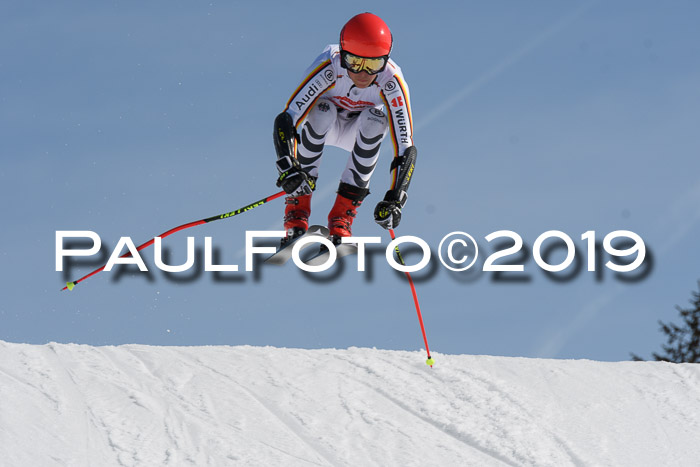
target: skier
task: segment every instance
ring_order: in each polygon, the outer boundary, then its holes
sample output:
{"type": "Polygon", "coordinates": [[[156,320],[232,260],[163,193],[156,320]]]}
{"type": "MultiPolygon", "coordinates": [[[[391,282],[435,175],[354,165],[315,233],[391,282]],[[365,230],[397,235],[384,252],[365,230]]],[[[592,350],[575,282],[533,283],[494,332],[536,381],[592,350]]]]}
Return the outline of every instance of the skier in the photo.
{"type": "Polygon", "coordinates": [[[391,167],[392,183],[383,200],[377,204],[374,214],[376,223],[388,230],[399,225],[417,153],[412,138],[412,119],[408,89],[400,69],[389,57],[393,44],[392,34],[383,20],[372,13],[362,13],[349,20],[340,31],[340,44],[328,46],[306,71],[304,79],[290,98],[285,109],[275,119],[273,136],[279,174],[277,184],[287,193],[284,224],[287,234],[282,240],[281,248],[308,231],[311,197],[315,187],[324,145],[329,144],[351,152],[346,167],[342,174],[335,202],[328,216],[328,226],[332,242],[339,245],[341,237],[352,236],[351,227],[357,210],[369,192],[369,183],[378,159],[380,145],[388,131],[391,135],[395,152],[391,167]]]}

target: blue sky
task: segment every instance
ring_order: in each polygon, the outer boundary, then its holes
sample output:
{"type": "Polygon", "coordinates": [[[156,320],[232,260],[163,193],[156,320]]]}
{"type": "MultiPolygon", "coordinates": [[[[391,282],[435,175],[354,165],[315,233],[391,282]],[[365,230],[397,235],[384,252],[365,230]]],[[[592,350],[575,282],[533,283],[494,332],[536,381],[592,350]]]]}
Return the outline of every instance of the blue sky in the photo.
{"type": "MultiPolygon", "coordinates": [[[[655,321],[676,319],[675,304],[685,305],[700,276],[700,136],[700,74],[697,3],[687,1],[669,7],[653,2],[459,2],[414,6],[354,2],[350,4],[283,3],[110,2],[106,3],[5,2],[0,9],[0,184],[3,226],[0,230],[0,339],[17,342],[139,343],[165,345],[244,344],[314,348],[361,346],[416,350],[423,345],[407,283],[378,257],[371,277],[354,271],[350,262],[336,281],[312,281],[294,267],[262,268],[258,276],[243,272],[220,284],[208,273],[188,283],[174,283],[155,270],[151,277],[102,273],[80,284],[72,293],[58,291],[66,281],[54,267],[56,230],[93,230],[112,248],[122,235],[140,243],[176,225],[232,210],[277,191],[270,127],[306,68],[327,43],[335,43],[341,26],[354,14],[369,10],[385,18],[395,37],[394,56],[410,85],[419,161],[398,235],[417,235],[436,247],[443,236],[457,229],[471,233],[489,253],[485,235],[501,229],[516,231],[530,247],[540,233],[553,229],[565,231],[583,252],[582,232],[595,229],[600,239],[611,230],[626,229],[641,235],[653,255],[654,269],[645,280],[627,284],[606,270],[601,281],[585,270],[564,284],[548,279],[529,256],[525,264],[528,283],[500,283],[490,273],[461,275],[442,269],[417,285],[431,349],[437,352],[618,360],[657,350],[662,340],[655,321]]],[[[283,203],[279,200],[240,216],[174,235],[164,243],[175,251],[173,262],[184,259],[185,237],[211,237],[227,263],[243,264],[244,231],[280,229],[283,203]]],[[[342,150],[326,149],[311,221],[323,223],[347,157],[342,150]]],[[[371,213],[389,184],[388,167],[392,155],[387,144],[353,231],[358,235],[389,235],[373,223],[371,213]]],[[[152,249],[143,258],[153,266],[152,249]]]]}

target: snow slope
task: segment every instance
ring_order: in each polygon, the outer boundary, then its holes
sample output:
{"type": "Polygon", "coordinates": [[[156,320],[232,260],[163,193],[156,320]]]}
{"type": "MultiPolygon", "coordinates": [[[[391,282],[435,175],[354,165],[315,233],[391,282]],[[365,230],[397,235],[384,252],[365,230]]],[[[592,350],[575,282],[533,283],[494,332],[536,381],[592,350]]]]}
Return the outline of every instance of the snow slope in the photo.
{"type": "Polygon", "coordinates": [[[628,362],[611,363],[474,356],[435,355],[436,367],[426,367],[423,353],[352,348],[347,350],[306,350],[248,347],[154,347],[135,345],[112,347],[52,344],[40,346],[0,342],[0,464],[12,466],[225,465],[351,465],[355,466],[568,465],[692,466],[700,464],[700,365],[628,362]]]}

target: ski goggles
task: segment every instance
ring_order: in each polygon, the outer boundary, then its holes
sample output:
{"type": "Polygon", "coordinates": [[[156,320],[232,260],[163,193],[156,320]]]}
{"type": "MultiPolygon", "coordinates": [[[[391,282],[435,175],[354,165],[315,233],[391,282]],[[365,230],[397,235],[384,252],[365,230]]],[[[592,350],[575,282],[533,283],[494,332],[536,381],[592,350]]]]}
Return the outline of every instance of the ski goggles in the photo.
{"type": "Polygon", "coordinates": [[[386,56],[370,58],[357,56],[346,51],[341,51],[341,58],[342,66],[351,72],[358,73],[365,71],[369,74],[372,75],[376,74],[384,70],[388,62],[388,55],[386,56]]]}

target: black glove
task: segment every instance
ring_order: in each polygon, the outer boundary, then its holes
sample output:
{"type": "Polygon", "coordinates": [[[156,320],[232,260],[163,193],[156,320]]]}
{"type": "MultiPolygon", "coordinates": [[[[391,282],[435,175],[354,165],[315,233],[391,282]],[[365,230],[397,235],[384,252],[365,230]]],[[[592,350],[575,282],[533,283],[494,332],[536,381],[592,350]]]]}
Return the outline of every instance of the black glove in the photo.
{"type": "Polygon", "coordinates": [[[401,210],[407,199],[407,194],[402,190],[388,190],[383,200],[378,203],[374,212],[375,222],[385,229],[391,229],[395,228],[399,225],[401,218],[401,210]]]}
{"type": "Polygon", "coordinates": [[[297,159],[289,156],[285,156],[277,159],[277,168],[280,174],[277,181],[277,186],[282,188],[285,192],[293,196],[310,195],[315,188],[315,179],[302,170],[300,165],[297,159]]]}

